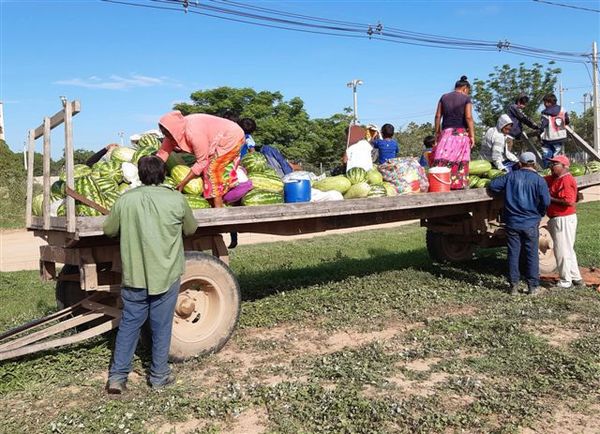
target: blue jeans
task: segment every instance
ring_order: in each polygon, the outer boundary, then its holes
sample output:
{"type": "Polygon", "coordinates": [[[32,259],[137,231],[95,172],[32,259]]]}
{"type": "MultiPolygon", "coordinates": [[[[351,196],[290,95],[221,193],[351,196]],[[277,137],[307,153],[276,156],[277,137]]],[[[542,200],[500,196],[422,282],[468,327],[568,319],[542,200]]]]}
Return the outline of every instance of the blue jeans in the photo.
{"type": "Polygon", "coordinates": [[[550,159],[560,154],[564,143],[560,142],[554,143],[542,142],[542,148],[543,168],[549,168],[550,159]]]}
{"type": "Polygon", "coordinates": [[[132,368],[132,361],[139,337],[141,328],[148,318],[152,336],[152,359],[149,380],[152,385],[160,385],[165,382],[171,372],[168,362],[168,356],[171,339],[172,328],[174,312],[180,286],[180,279],[177,279],[166,292],[158,295],[149,295],[147,289],[143,289],[123,287],[121,293],[123,308],[114,350],[113,361],[109,370],[109,381],[126,381],[129,373],[132,368]]]}
{"type": "Polygon", "coordinates": [[[508,279],[511,284],[517,284],[520,280],[520,255],[525,254],[523,263],[525,267],[524,273],[527,283],[529,289],[539,287],[539,255],[538,251],[539,237],[539,230],[538,225],[525,229],[506,228],[508,251],[508,279]]]}

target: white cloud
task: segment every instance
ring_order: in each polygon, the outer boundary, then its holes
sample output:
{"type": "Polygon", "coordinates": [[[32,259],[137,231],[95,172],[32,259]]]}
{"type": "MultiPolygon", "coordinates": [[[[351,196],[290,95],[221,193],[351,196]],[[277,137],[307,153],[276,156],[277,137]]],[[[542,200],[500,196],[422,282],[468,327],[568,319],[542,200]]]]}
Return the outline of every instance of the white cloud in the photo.
{"type": "Polygon", "coordinates": [[[116,75],[112,75],[106,78],[95,76],[91,76],[87,78],[76,78],[56,81],[54,84],[67,85],[94,89],[117,90],[123,90],[142,87],[149,87],[166,85],[177,86],[181,85],[168,77],[153,77],[137,74],[131,74],[127,77],[116,75]]]}

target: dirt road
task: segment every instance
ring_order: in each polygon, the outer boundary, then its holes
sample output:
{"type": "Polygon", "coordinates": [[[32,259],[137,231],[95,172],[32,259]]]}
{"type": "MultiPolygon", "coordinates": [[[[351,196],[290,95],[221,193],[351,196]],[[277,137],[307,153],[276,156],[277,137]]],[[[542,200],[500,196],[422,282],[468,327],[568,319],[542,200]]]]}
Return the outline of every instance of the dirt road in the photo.
{"type": "MultiPolygon", "coordinates": [[[[23,270],[36,270],[39,266],[39,247],[45,244],[44,240],[34,237],[32,232],[28,232],[24,230],[6,230],[0,232],[0,272],[16,271],[23,270]]],[[[262,234],[245,233],[239,234],[239,245],[273,242],[284,240],[293,240],[310,238],[338,233],[344,233],[355,232],[373,229],[392,228],[414,222],[409,221],[355,228],[343,229],[319,233],[307,234],[292,236],[281,236],[262,234]]],[[[584,202],[591,201],[600,200],[600,185],[589,189],[584,190],[584,202]]],[[[224,241],[229,242],[227,234],[224,241]]]]}

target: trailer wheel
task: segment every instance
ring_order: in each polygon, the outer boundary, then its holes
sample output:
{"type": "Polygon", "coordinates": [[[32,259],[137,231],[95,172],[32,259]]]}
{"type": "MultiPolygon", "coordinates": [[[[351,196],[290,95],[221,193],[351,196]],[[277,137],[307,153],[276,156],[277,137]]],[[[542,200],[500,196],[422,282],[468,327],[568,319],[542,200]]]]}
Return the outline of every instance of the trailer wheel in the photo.
{"type": "Polygon", "coordinates": [[[81,289],[79,281],[72,281],[60,280],[61,276],[79,273],[79,268],[74,265],[64,265],[64,266],[59,274],[59,279],[56,285],[55,292],[55,296],[58,310],[62,310],[79,302],[90,295],[81,289]]]}
{"type": "Polygon", "coordinates": [[[547,226],[544,225],[539,227],[539,271],[541,275],[553,273],[556,269],[557,265],[553,247],[553,241],[547,226]]]}
{"type": "Polygon", "coordinates": [[[441,262],[462,262],[471,260],[475,249],[475,247],[472,243],[461,241],[460,237],[427,230],[426,235],[426,244],[429,255],[433,260],[441,262]]]}
{"type": "Polygon", "coordinates": [[[220,350],[231,337],[239,318],[241,299],[239,286],[235,277],[227,265],[218,259],[208,254],[197,252],[185,252],[186,264],[175,312],[170,350],[169,354],[171,361],[180,362],[198,355],[214,353],[220,350]]]}

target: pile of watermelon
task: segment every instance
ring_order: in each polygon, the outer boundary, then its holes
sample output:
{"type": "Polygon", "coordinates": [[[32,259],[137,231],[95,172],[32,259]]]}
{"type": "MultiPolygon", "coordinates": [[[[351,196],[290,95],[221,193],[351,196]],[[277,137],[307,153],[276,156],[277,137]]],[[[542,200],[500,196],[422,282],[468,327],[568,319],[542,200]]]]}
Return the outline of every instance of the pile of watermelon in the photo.
{"type": "Polygon", "coordinates": [[[242,159],[241,164],[247,173],[249,181],[252,183],[252,188],[241,200],[241,204],[245,206],[250,206],[280,204],[284,202],[283,193],[283,182],[276,172],[268,164],[264,155],[258,152],[247,153],[242,159]]]}
{"type": "Polygon", "coordinates": [[[336,191],[344,195],[344,199],[352,199],[372,197],[378,197],[395,196],[398,194],[394,186],[388,182],[384,182],[381,173],[375,168],[368,171],[361,168],[352,168],[344,175],[339,175],[325,178],[314,183],[312,187],[323,192],[336,191]]]}
{"type": "Polygon", "coordinates": [[[468,175],[469,188],[486,188],[494,178],[504,175],[507,172],[493,168],[491,163],[486,160],[473,160],[469,162],[469,177],[468,175]]]}

